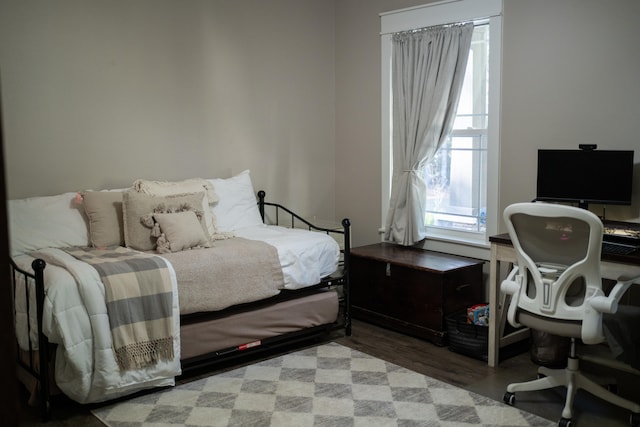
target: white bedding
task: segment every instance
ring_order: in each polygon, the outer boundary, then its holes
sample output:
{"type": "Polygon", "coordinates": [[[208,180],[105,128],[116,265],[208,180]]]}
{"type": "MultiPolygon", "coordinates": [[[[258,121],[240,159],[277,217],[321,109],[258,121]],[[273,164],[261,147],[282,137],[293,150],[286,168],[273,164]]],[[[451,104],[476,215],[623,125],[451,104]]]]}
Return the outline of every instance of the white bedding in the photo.
{"type": "MultiPolygon", "coordinates": [[[[44,332],[52,343],[59,344],[56,357],[56,382],[64,393],[80,403],[98,402],[111,399],[150,387],[173,385],[175,376],[180,374],[180,364],[178,359],[180,352],[179,333],[174,340],[175,360],[170,363],[161,363],[155,367],[142,370],[120,373],[111,349],[111,338],[104,300],[104,288],[95,281],[82,287],[77,286],[72,274],[58,265],[72,264],[81,269],[85,268],[80,264],[93,268],[58,249],[50,248],[36,252],[48,262],[45,269],[46,297],[44,311],[44,332]]],[[[276,247],[284,276],[284,289],[297,289],[316,284],[324,277],[332,273],[337,269],[340,253],[339,245],[334,239],[324,233],[266,225],[248,227],[236,230],[236,235],[247,239],[263,241],[276,247]]],[[[26,307],[23,299],[16,298],[16,327],[20,348],[28,349],[28,340],[26,336],[26,307]]],[[[175,273],[171,266],[174,295],[175,330],[179,330],[179,306],[175,273]]],[[[14,258],[19,267],[31,272],[31,262],[35,259],[30,255],[20,255],[14,258]]],[[[31,310],[31,321],[35,323],[35,311],[31,310]]],[[[32,333],[32,342],[37,342],[37,337],[32,333]]]]}
{"type": "Polygon", "coordinates": [[[299,289],[319,283],[322,278],[333,273],[337,270],[340,254],[340,249],[338,244],[333,238],[322,232],[316,232],[300,229],[293,229],[270,225],[256,225],[235,230],[236,235],[243,238],[262,241],[276,247],[283,271],[285,289],[299,289]]]}

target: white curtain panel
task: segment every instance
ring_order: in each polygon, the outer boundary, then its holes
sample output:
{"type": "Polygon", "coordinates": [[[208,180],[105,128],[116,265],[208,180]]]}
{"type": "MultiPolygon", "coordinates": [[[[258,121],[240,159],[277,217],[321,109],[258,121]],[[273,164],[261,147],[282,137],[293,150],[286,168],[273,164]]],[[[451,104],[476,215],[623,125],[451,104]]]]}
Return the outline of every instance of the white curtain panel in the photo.
{"type": "Polygon", "coordinates": [[[393,170],[390,203],[385,230],[385,240],[407,246],[425,239],[424,213],[426,205],[426,186],[422,174],[422,168],[437,151],[451,131],[463,82],[474,27],[473,23],[441,26],[393,34],[392,40],[393,149],[393,170]]]}

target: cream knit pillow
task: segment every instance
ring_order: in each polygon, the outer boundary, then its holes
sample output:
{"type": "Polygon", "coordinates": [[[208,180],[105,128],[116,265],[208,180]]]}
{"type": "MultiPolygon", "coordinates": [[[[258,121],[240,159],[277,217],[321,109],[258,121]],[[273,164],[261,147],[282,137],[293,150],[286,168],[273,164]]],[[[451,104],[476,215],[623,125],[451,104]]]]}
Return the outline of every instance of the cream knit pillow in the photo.
{"type": "MultiPolygon", "coordinates": [[[[125,245],[130,248],[143,251],[147,251],[154,250],[156,245],[156,237],[152,236],[153,222],[148,223],[154,213],[167,213],[189,209],[195,211],[200,211],[202,205],[202,201],[205,196],[204,192],[177,195],[159,196],[152,196],[132,190],[128,190],[123,193],[123,212],[125,245]]],[[[207,230],[207,226],[204,222],[204,215],[201,211],[201,223],[203,230],[207,230]]]]}
{"type": "Polygon", "coordinates": [[[152,196],[164,196],[186,194],[191,193],[206,192],[201,204],[205,217],[205,222],[207,226],[207,231],[210,237],[214,235],[216,230],[216,221],[209,205],[217,202],[218,198],[211,183],[204,179],[196,178],[192,178],[181,181],[154,181],[142,179],[137,179],[133,184],[133,188],[137,191],[152,196]]]}

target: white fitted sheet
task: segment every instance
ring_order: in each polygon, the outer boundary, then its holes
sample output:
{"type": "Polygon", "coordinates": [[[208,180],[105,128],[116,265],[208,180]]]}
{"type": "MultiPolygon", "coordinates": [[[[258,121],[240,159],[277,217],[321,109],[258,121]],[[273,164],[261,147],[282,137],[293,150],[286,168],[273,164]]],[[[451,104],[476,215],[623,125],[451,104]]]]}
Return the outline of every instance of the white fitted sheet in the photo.
{"type": "Polygon", "coordinates": [[[260,225],[235,230],[236,235],[243,238],[263,241],[277,248],[278,254],[284,277],[284,289],[299,289],[319,283],[322,278],[331,274],[337,270],[340,256],[340,248],[337,242],[330,236],[323,232],[319,232],[271,225],[260,225]]]}

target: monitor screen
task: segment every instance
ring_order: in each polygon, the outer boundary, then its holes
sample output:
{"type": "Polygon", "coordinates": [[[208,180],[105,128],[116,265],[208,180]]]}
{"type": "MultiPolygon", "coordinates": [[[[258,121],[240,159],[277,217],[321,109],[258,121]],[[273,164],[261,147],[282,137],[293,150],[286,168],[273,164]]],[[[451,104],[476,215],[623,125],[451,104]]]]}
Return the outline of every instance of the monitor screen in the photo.
{"type": "Polygon", "coordinates": [[[545,201],[573,202],[585,207],[589,203],[627,205],[631,204],[633,173],[633,162],[634,152],[630,150],[562,150],[540,149],[538,153],[537,184],[536,200],[545,201]]]}

